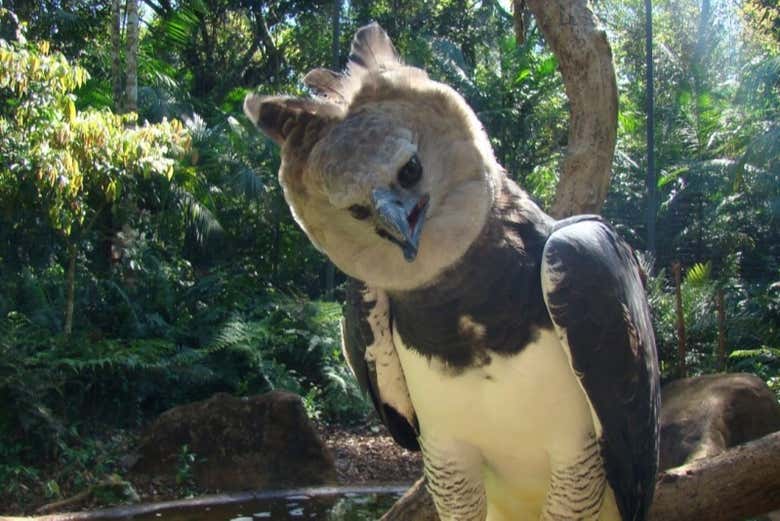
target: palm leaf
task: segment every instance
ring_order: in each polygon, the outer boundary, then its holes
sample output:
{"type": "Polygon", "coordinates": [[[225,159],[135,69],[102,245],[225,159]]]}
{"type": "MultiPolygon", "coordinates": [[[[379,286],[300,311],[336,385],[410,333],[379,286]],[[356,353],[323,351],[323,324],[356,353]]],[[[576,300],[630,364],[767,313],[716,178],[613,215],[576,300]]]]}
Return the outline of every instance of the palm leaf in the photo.
{"type": "Polygon", "coordinates": [[[711,273],[711,263],[709,262],[694,264],[687,272],[685,278],[685,284],[693,286],[702,286],[710,281],[711,273]]]}

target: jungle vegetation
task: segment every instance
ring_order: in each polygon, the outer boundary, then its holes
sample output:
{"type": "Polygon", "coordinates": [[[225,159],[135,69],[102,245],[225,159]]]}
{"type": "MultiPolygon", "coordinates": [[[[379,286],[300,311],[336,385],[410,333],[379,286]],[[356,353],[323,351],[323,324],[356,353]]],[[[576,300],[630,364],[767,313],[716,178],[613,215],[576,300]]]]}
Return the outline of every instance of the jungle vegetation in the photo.
{"type": "MultiPolygon", "coordinates": [[[[567,148],[567,101],[554,57],[530,17],[523,42],[516,40],[507,1],[424,1],[182,0],[8,0],[0,10],[0,479],[0,498],[51,497],[88,484],[116,467],[107,447],[167,408],[225,391],[244,396],[280,387],[301,393],[312,418],[344,423],[365,421],[370,411],[342,360],[338,335],[342,278],[294,224],[277,184],[278,152],[242,115],[241,104],[248,91],[301,93],[303,74],[317,66],[343,67],[354,30],[375,19],[387,30],[408,62],[422,67],[463,94],[486,127],[502,165],[545,207],[555,194],[557,164],[567,148]],[[46,471],[56,461],[58,473],[46,471]]],[[[603,213],[646,259],[656,334],[664,379],[680,377],[674,267],[680,265],[680,310],[686,330],[685,373],[691,375],[727,370],[755,372],[780,394],[780,9],[770,0],[656,0],[653,7],[656,203],[648,207],[644,2],[604,0],[593,3],[612,43],[620,95],[618,139],[610,191],[603,213]],[[654,245],[647,242],[648,221],[656,226],[654,245]]]]}

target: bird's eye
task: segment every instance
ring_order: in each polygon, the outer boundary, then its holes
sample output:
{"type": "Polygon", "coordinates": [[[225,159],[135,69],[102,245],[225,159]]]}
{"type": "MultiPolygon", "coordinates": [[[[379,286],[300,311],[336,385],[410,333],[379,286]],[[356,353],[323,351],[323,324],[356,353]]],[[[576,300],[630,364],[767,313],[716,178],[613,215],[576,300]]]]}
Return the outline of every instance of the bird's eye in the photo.
{"type": "Polygon", "coordinates": [[[358,220],[364,220],[368,218],[371,214],[371,210],[366,206],[356,204],[349,207],[348,210],[352,216],[354,218],[358,220]]]}
{"type": "Polygon", "coordinates": [[[413,155],[405,165],[400,170],[398,174],[398,183],[404,188],[410,188],[419,182],[422,176],[422,167],[417,156],[418,155],[413,155]]]}

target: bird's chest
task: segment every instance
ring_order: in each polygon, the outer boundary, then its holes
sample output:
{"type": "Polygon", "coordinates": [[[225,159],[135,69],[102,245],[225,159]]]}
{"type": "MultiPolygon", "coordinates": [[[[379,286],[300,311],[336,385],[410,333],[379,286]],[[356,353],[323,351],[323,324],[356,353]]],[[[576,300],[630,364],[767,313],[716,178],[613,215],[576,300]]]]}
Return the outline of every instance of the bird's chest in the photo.
{"type": "Polygon", "coordinates": [[[543,497],[549,482],[551,458],[565,460],[580,453],[583,439],[592,436],[593,426],[587,401],[555,333],[550,329],[537,330],[534,340],[512,355],[493,354],[488,363],[478,367],[454,370],[439,359],[424,356],[406,344],[396,328],[394,339],[404,373],[411,400],[418,418],[423,442],[436,447],[437,451],[457,455],[466,445],[474,450],[482,464],[489,495],[492,489],[490,475],[497,478],[494,482],[506,487],[507,497],[532,499],[533,504],[543,497]]]}
{"type": "Polygon", "coordinates": [[[396,332],[396,345],[409,392],[422,429],[448,433],[480,445],[489,445],[488,440],[511,439],[517,437],[542,445],[548,431],[582,420],[590,420],[585,398],[555,333],[548,329],[535,331],[534,339],[516,353],[507,355],[492,353],[484,364],[465,369],[449,367],[441,358],[424,356],[406,343],[404,337],[396,332]]]}

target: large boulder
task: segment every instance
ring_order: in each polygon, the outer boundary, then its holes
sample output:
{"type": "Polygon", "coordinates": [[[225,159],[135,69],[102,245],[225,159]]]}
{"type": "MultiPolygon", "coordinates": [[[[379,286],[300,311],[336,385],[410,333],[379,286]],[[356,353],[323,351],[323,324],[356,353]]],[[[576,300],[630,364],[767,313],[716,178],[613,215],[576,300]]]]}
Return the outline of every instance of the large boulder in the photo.
{"type": "Polygon", "coordinates": [[[274,391],[262,395],[242,398],[220,393],[204,401],[176,407],[165,412],[149,427],[141,439],[139,460],[133,465],[133,472],[157,476],[171,476],[182,470],[182,453],[192,454],[193,460],[189,473],[197,485],[205,489],[230,491],[330,484],[337,482],[334,461],[309,420],[300,397],[292,393],[274,391]]]}
{"type": "Polygon", "coordinates": [[[729,448],[764,436],[780,429],[780,407],[774,394],[759,377],[752,374],[736,373],[699,376],[677,380],[665,385],[662,389],[662,399],[660,438],[660,470],[676,467],[697,459],[713,456],[729,448]]]}

